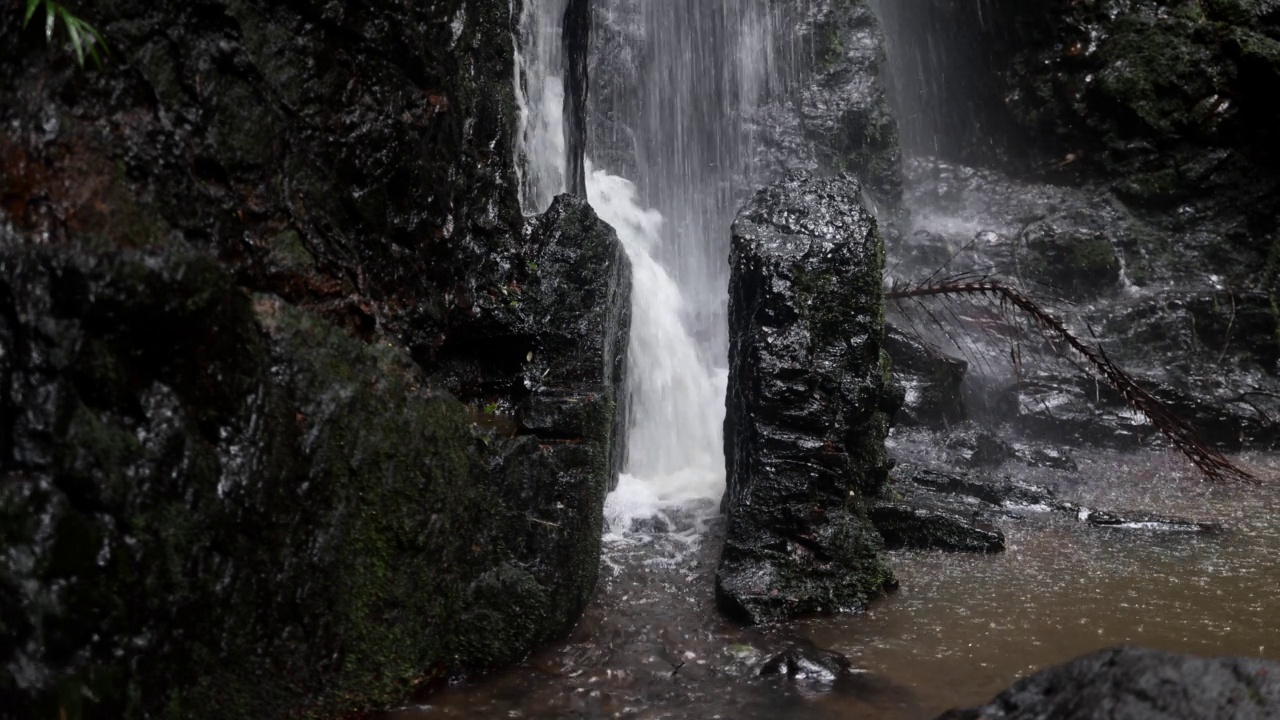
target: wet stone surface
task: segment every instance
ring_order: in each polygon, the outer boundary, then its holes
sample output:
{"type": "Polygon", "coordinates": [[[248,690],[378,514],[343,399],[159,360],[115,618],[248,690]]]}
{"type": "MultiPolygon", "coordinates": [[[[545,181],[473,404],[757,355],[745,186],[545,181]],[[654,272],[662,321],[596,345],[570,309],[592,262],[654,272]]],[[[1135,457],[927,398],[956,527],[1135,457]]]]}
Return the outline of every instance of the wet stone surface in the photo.
{"type": "Polygon", "coordinates": [[[860,205],[859,185],[849,176],[823,180],[796,175],[761,191],[734,224],[730,290],[730,369],[725,430],[728,486],[723,507],[728,519],[727,539],[717,578],[717,598],[722,609],[733,618],[750,623],[773,622],[794,615],[857,609],[881,591],[893,577],[878,556],[882,541],[866,517],[865,501],[881,492],[889,465],[882,443],[895,400],[888,386],[880,339],[883,335],[881,280],[883,247],[873,219],[860,205]]]}
{"type": "Polygon", "coordinates": [[[1037,673],[1022,680],[984,706],[945,713],[939,720],[1029,720],[1048,717],[1061,718],[1119,717],[1135,720],[1198,720],[1204,718],[1239,718],[1243,720],[1274,718],[1280,710],[1280,663],[1252,658],[1222,658],[1210,659],[1135,648],[1121,648],[1101,651],[1037,673]]]}
{"type": "Polygon", "coordinates": [[[811,644],[793,646],[767,659],[760,668],[760,675],[779,675],[795,680],[821,682],[829,683],[851,670],[851,663],[845,655],[815,647],[811,644]]]}
{"type": "Polygon", "coordinates": [[[993,552],[1005,549],[1005,538],[1001,526],[1043,513],[1053,513],[1093,527],[1138,531],[1217,534],[1224,530],[1216,523],[1154,513],[1146,510],[1098,509],[1061,499],[1055,491],[1047,487],[1018,482],[979,472],[940,471],[902,462],[893,471],[890,498],[878,501],[871,506],[870,516],[890,548],[936,549],[967,552],[993,552]]]}
{"type": "Polygon", "coordinates": [[[59,26],[52,43],[17,10],[0,16],[0,294],[0,695],[0,707],[31,707],[39,717],[211,717],[337,716],[383,707],[425,684],[510,663],[571,630],[597,578],[603,499],[621,461],[630,271],[615,234],[581,201],[563,198],[541,218],[522,217],[516,180],[512,5],[504,0],[447,0],[430,4],[113,0],[74,10],[101,32],[112,52],[101,68],[79,68],[59,26]]]}
{"type": "MultiPolygon", "coordinates": [[[[918,158],[908,164],[907,203],[913,210],[889,236],[889,280],[898,285],[990,277],[1020,291],[1063,322],[1076,336],[1096,346],[1212,444],[1227,449],[1269,449],[1280,439],[1280,322],[1271,293],[1257,284],[1259,263],[1242,261],[1220,271],[1204,259],[1232,237],[1232,219],[1188,213],[1157,216],[1136,212],[1104,190],[1017,181],[1000,173],[918,158]],[[1104,285],[1085,287],[1070,278],[1109,278],[1104,285]],[[1045,259],[1046,243],[1061,245],[1053,261],[1045,259]],[[1045,267],[1053,267],[1053,277],[1036,275],[1045,267]],[[1118,279],[1113,282],[1113,259],[1119,262],[1118,279]]],[[[1161,441],[1154,427],[1069,353],[1061,354],[1028,317],[986,297],[950,295],[944,298],[891,302],[890,321],[900,337],[889,342],[905,398],[903,424],[944,427],[963,417],[978,420],[1016,446],[1019,438],[1122,447],[1161,441]]]]}

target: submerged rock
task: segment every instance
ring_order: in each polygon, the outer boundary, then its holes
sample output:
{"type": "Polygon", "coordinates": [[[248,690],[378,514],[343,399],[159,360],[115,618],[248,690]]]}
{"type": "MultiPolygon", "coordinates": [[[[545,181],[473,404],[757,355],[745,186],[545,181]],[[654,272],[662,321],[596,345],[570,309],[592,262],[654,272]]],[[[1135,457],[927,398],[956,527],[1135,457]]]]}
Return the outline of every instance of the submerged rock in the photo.
{"type": "Polygon", "coordinates": [[[826,180],[794,175],[759,192],[734,223],[730,291],[730,369],[725,430],[728,485],[723,507],[728,517],[727,538],[716,580],[718,603],[728,615],[746,622],[769,622],[800,614],[858,609],[892,582],[892,574],[879,556],[882,540],[866,517],[866,502],[881,491],[890,465],[883,444],[895,400],[888,383],[888,361],[881,348],[884,329],[881,282],[883,247],[874,220],[860,204],[860,186],[848,175],[826,180]]]}
{"type": "Polygon", "coordinates": [[[814,646],[810,644],[796,644],[784,651],[772,656],[763,663],[759,671],[761,675],[780,675],[790,679],[824,683],[833,682],[843,674],[849,672],[851,664],[847,657],[839,653],[814,646]]]}
{"type": "Polygon", "coordinates": [[[938,720],[1036,720],[1043,717],[1071,720],[1106,717],[1139,720],[1201,720],[1205,718],[1271,719],[1280,714],[1280,663],[1252,658],[1203,658],[1160,651],[1126,647],[1100,651],[1042,671],[1021,680],[982,707],[946,712],[938,720]]]}

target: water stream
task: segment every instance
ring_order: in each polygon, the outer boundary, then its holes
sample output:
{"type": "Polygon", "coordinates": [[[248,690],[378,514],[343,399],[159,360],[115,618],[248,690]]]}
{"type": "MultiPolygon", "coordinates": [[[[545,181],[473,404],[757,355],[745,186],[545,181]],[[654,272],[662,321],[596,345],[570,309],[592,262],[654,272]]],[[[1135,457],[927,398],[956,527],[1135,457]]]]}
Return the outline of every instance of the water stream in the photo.
{"type": "MultiPolygon", "coordinates": [[[[813,619],[773,628],[742,629],[720,619],[712,598],[718,503],[724,487],[723,431],[728,227],[745,191],[760,182],[750,116],[798,71],[787,54],[778,52],[769,1],[661,2],[599,0],[596,16],[587,194],[597,213],[616,229],[633,265],[633,319],[629,363],[629,456],[618,487],[606,500],[607,531],[598,593],[571,638],[502,673],[432,695],[426,703],[393,711],[393,718],[929,718],[948,708],[985,701],[1020,674],[1110,644],[1135,643],[1178,651],[1280,657],[1280,601],[1272,564],[1280,554],[1280,488],[1211,487],[1167,452],[1071,449],[1078,471],[1042,469],[1014,462],[996,470],[1055,488],[1064,498],[1111,508],[1136,508],[1221,522],[1228,530],[1221,536],[1143,534],[1087,527],[1068,518],[1030,513],[1006,527],[1008,551],[986,556],[903,551],[891,554],[902,588],[861,615],[813,619]],[[800,683],[758,676],[759,663],[770,651],[805,640],[847,654],[862,671],[832,683],[800,683]]],[[[561,18],[567,0],[526,0],[516,72],[522,97],[523,195],[527,212],[540,212],[565,186],[561,18]]],[[[928,115],[927,104],[900,82],[894,99],[912,152],[936,151],[943,121],[928,115]]],[[[986,228],[983,218],[943,216],[930,229],[963,241],[986,228]]],[[[897,455],[928,460],[935,438],[899,432],[891,439],[897,455]]],[[[900,64],[918,75],[936,66],[937,52],[926,44],[900,64]]],[[[1250,456],[1248,462],[1280,471],[1276,457],[1250,456]]],[[[879,7],[891,32],[904,14],[879,7]]]]}

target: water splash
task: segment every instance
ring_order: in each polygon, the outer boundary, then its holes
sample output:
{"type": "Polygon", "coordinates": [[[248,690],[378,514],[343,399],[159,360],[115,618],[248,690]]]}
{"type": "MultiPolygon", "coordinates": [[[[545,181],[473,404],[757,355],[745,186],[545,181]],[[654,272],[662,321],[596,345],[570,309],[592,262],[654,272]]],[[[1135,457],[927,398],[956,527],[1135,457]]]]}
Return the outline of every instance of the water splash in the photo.
{"type": "MultiPolygon", "coordinates": [[[[644,205],[633,182],[597,168],[587,159],[587,199],[602,219],[613,226],[633,265],[632,320],[628,365],[630,413],[627,419],[628,459],[616,489],[605,502],[610,538],[618,538],[641,527],[654,528],[654,523],[637,523],[657,516],[666,530],[672,528],[678,516],[700,519],[713,512],[725,487],[722,430],[727,369],[716,366],[688,328],[688,318],[698,315],[667,265],[681,255],[671,251],[675,236],[660,212],[644,205]]],[[[542,212],[554,196],[565,191],[564,85],[559,74],[564,66],[559,24],[565,0],[527,2],[521,24],[521,58],[517,61],[521,148],[524,158],[522,201],[527,212],[542,212]]],[[[683,526],[696,534],[697,522],[683,526]]]]}

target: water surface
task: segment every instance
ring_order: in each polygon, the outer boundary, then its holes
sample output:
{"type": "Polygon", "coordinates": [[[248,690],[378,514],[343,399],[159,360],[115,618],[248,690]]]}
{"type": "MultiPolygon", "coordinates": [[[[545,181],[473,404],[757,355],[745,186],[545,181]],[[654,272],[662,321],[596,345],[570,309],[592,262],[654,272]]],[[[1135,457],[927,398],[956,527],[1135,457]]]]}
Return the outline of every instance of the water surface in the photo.
{"type": "MultiPolygon", "coordinates": [[[[1280,569],[1280,484],[1216,486],[1205,483],[1179,460],[1162,451],[1121,453],[1076,453],[1079,472],[1021,469],[1022,480],[1055,484],[1061,496],[1093,507],[1152,511],[1220,522],[1227,531],[1216,537],[1089,527],[1062,515],[1032,515],[1005,523],[1008,551],[988,556],[909,551],[890,553],[902,587],[863,614],[803,620],[770,629],[742,629],[720,619],[714,608],[711,578],[718,549],[713,539],[698,544],[687,534],[634,534],[608,539],[598,594],[571,638],[507,672],[447,690],[393,716],[398,719],[453,718],[881,718],[892,720],[932,718],[948,708],[983,703],[1024,673],[1107,646],[1125,643],[1204,655],[1244,655],[1280,659],[1280,569]],[[806,640],[846,654],[862,672],[831,685],[760,678],[755,673],[768,653],[806,640]]],[[[1243,458],[1273,473],[1280,471],[1280,457],[1243,458]]]]}

